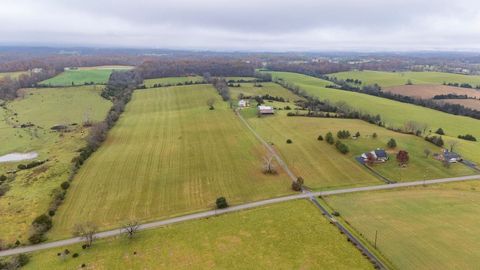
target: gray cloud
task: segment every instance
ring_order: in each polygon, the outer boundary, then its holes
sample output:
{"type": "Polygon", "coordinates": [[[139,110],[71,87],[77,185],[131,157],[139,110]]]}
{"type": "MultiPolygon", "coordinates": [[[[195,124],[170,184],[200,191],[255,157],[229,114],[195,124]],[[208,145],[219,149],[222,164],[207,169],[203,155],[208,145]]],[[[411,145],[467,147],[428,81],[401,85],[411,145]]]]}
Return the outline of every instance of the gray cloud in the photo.
{"type": "Polygon", "coordinates": [[[239,1],[217,0],[166,0],[162,1],[144,0],[131,1],[123,0],[72,0],[68,1],[52,0],[3,0],[0,12],[0,43],[107,46],[240,50],[409,50],[436,49],[480,49],[480,3],[472,0],[458,0],[454,2],[445,0],[427,1],[401,0],[316,0],[277,1],[269,0],[258,1],[246,0],[239,1]]]}

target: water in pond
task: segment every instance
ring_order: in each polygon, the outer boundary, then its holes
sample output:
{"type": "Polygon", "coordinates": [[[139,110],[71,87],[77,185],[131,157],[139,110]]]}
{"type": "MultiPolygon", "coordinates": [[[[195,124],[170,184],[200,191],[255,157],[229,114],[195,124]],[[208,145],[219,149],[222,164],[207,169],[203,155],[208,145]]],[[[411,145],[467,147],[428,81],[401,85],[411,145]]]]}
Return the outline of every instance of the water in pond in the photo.
{"type": "Polygon", "coordinates": [[[1,156],[0,157],[0,163],[9,162],[15,162],[19,161],[28,160],[34,159],[38,157],[38,153],[36,152],[29,152],[27,153],[12,153],[1,156]]]}

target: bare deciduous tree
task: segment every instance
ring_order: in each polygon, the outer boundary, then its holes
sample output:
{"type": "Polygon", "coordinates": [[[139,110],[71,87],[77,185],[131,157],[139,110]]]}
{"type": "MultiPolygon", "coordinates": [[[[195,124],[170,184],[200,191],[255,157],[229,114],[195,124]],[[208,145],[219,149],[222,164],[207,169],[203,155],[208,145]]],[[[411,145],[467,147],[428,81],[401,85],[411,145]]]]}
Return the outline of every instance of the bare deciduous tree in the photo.
{"type": "Polygon", "coordinates": [[[276,174],[277,172],[275,165],[273,162],[274,157],[272,156],[274,155],[270,155],[265,157],[264,158],[263,172],[266,174],[276,174]]]}
{"type": "Polygon", "coordinates": [[[85,242],[86,246],[91,246],[93,242],[95,239],[95,235],[97,231],[97,225],[91,222],[85,222],[87,223],[79,224],[75,224],[73,234],[76,236],[80,236],[85,242]]]}
{"type": "Polygon", "coordinates": [[[450,152],[452,152],[456,149],[454,148],[457,147],[459,143],[458,141],[450,140],[448,143],[448,144],[450,148],[450,152]]]}
{"type": "Polygon", "coordinates": [[[431,150],[427,148],[424,149],[424,153],[426,157],[427,159],[431,153],[431,150]]]}
{"type": "Polygon", "coordinates": [[[209,109],[212,110],[214,109],[215,99],[213,98],[209,98],[206,103],[207,103],[207,106],[209,106],[209,109]]]}
{"type": "Polygon", "coordinates": [[[123,231],[128,238],[131,239],[132,239],[137,232],[139,228],[139,225],[137,221],[131,221],[123,226],[123,231]]]}

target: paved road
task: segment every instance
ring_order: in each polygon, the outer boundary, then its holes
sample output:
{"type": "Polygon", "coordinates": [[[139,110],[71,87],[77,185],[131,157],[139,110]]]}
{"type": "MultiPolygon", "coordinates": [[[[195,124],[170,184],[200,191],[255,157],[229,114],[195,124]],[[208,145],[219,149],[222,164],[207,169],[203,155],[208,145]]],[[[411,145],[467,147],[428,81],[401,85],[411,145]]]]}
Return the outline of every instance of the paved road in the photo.
{"type": "MultiPolygon", "coordinates": [[[[362,187],[325,191],[298,194],[281,197],[259,201],[230,207],[226,209],[218,210],[212,210],[159,221],[147,223],[140,225],[139,230],[143,230],[161,227],[177,223],[209,217],[220,215],[226,213],[234,212],[258,207],[277,203],[300,199],[305,199],[314,196],[324,196],[358,192],[380,190],[385,190],[405,187],[435,184],[480,179],[480,175],[460,177],[401,183],[362,187]]],[[[81,238],[77,237],[64,240],[17,248],[8,250],[0,251],[0,257],[42,250],[52,248],[65,246],[82,242],[81,238]]],[[[122,229],[116,229],[108,231],[101,232],[96,235],[96,238],[105,238],[119,235],[123,233],[122,229]]]]}

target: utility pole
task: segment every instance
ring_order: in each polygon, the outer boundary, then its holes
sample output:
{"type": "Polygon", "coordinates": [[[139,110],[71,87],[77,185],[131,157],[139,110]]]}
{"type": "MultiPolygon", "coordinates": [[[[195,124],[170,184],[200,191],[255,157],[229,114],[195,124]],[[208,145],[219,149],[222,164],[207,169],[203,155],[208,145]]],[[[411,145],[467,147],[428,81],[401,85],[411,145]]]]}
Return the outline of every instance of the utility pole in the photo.
{"type": "Polygon", "coordinates": [[[375,241],[374,246],[376,250],[377,247],[377,240],[378,230],[376,230],[375,233],[375,241]]]}

